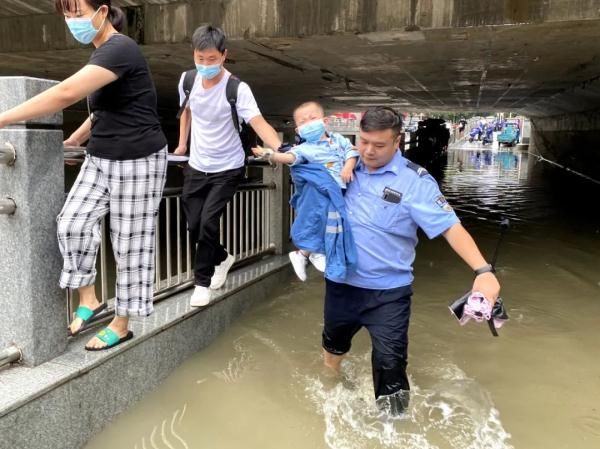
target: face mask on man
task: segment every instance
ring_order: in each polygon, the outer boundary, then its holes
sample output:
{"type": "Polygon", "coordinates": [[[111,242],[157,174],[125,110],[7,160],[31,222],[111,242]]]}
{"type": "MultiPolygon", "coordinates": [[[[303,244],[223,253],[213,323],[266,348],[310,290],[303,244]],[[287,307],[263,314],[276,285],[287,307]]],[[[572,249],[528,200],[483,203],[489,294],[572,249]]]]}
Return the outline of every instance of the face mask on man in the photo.
{"type": "Polygon", "coordinates": [[[209,80],[215,78],[221,71],[221,64],[207,65],[196,64],[197,71],[202,77],[209,80]]]}
{"type": "Polygon", "coordinates": [[[320,120],[315,120],[303,125],[298,128],[298,132],[299,136],[309,143],[314,143],[319,141],[326,130],[326,128],[323,119],[318,119],[320,120]]]}
{"type": "Polygon", "coordinates": [[[75,40],[85,45],[90,44],[94,39],[104,24],[106,17],[98,29],[94,28],[92,21],[100,9],[100,7],[93,15],[91,18],[66,18],[66,23],[75,40]]]}

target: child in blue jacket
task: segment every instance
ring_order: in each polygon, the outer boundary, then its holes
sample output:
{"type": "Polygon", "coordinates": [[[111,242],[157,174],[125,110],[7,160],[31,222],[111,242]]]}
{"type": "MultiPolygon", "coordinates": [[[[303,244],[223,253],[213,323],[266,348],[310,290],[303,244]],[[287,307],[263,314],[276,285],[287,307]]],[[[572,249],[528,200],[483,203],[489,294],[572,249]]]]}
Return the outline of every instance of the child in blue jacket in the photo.
{"type": "MultiPolygon", "coordinates": [[[[293,166],[304,163],[310,163],[322,165],[333,178],[341,189],[345,189],[347,183],[352,181],[354,168],[358,159],[359,153],[348,139],[337,133],[326,133],[326,119],[323,107],[319,103],[311,101],[300,105],[295,109],[293,114],[297,133],[305,142],[294,147],[286,153],[274,152],[270,149],[261,147],[253,148],[253,153],[258,157],[264,158],[270,162],[285,163],[293,166]]],[[[324,254],[300,248],[298,250],[290,252],[289,256],[295,272],[300,280],[306,281],[306,267],[309,260],[319,271],[324,272],[326,267],[326,259],[324,254]]]]}

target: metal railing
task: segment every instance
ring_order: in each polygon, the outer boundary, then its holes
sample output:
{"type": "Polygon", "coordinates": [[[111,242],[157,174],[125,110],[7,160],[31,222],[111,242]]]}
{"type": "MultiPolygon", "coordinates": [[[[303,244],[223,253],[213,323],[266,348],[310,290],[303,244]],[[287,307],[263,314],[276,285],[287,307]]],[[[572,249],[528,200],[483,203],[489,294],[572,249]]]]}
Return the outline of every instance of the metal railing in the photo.
{"type": "MultiPolygon", "coordinates": [[[[194,282],[193,262],[195,250],[183,212],[182,195],[182,188],[165,188],[156,222],[154,301],[158,301],[192,286],[194,282]]],[[[229,202],[221,218],[221,230],[220,241],[235,258],[237,265],[249,262],[258,257],[274,252],[271,240],[269,224],[270,216],[269,206],[275,186],[270,184],[256,183],[245,183],[240,186],[233,200],[229,202]]],[[[115,292],[114,282],[116,278],[115,262],[108,241],[109,232],[107,228],[108,217],[104,217],[102,224],[102,237],[97,262],[97,276],[96,285],[100,285],[99,298],[100,303],[112,302],[115,292]]],[[[77,304],[77,293],[67,289],[68,321],[70,322],[77,304]]]]}

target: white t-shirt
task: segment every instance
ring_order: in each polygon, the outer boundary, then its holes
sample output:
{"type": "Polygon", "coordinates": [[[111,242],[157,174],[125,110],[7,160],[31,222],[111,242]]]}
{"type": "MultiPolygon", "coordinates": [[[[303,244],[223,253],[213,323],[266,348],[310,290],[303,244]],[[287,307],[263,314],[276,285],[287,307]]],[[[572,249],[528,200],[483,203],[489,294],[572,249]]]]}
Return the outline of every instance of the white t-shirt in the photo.
{"type": "MultiPolygon", "coordinates": [[[[212,173],[243,167],[245,160],[245,156],[239,135],[233,123],[230,106],[226,97],[226,86],[231,73],[225,69],[225,74],[217,85],[207,89],[203,88],[201,75],[197,75],[190,97],[188,106],[191,110],[192,123],[191,128],[191,144],[189,165],[194,169],[205,172],[212,173]]],[[[236,106],[240,121],[248,123],[257,116],[261,114],[249,86],[242,81],[239,86],[236,106]]],[[[181,77],[179,84],[180,106],[185,101],[185,95],[183,88],[185,73],[181,77]]]]}

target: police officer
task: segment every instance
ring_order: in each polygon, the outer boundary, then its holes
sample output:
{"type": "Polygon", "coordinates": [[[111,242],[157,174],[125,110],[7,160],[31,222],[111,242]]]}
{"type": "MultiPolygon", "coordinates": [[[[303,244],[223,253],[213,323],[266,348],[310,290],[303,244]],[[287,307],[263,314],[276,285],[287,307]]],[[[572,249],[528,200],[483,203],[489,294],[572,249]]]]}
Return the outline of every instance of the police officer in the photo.
{"type": "Polygon", "coordinates": [[[395,415],[400,413],[407,407],[409,399],[409,384],[406,372],[407,360],[408,332],[413,277],[412,270],[419,226],[430,239],[442,234],[451,247],[476,272],[472,290],[482,292],[493,304],[498,296],[500,287],[491,267],[485,260],[469,233],[464,229],[455,213],[442,194],[434,178],[424,169],[404,158],[399,150],[402,120],[392,109],[381,107],[367,110],[360,123],[360,139],[358,145],[360,160],[356,168],[354,181],[349,184],[345,197],[358,257],[357,269],[344,279],[326,278],[326,284],[323,339],[324,364],[338,373],[343,355],[350,350],[352,337],[364,326],[369,332],[372,343],[372,370],[377,405],[395,415]]]}

